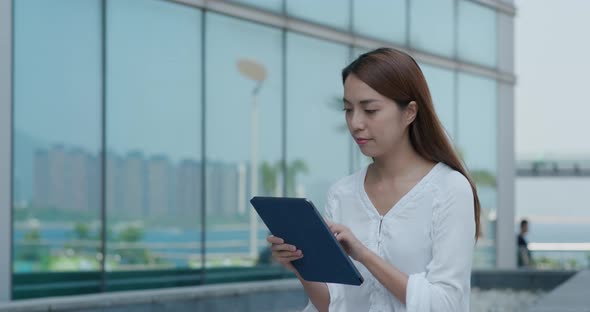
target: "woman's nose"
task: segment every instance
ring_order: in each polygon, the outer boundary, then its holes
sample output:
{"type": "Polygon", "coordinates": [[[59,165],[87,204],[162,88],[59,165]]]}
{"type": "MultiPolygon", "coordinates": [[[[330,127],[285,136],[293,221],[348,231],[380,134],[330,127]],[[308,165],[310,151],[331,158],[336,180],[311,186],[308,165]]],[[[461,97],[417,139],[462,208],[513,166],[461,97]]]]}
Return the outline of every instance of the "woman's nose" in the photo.
{"type": "Polygon", "coordinates": [[[351,129],[354,130],[360,130],[364,129],[365,125],[364,115],[363,117],[361,113],[356,112],[352,111],[354,112],[351,112],[350,123],[351,129]]]}

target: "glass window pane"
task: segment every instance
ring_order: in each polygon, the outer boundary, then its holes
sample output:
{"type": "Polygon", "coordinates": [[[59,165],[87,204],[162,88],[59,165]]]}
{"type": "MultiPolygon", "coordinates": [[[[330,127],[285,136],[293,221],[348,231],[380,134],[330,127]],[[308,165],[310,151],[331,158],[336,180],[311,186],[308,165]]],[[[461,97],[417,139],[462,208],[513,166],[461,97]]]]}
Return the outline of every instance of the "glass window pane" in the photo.
{"type": "Polygon", "coordinates": [[[494,67],[496,66],[497,45],[496,22],[496,14],[494,10],[483,6],[472,1],[467,1],[463,0],[459,2],[458,21],[458,58],[483,65],[494,67]]]}
{"type": "Polygon", "coordinates": [[[107,2],[107,142],[108,146],[107,165],[107,191],[108,231],[107,270],[129,270],[165,268],[201,268],[200,246],[201,176],[201,14],[200,10],[170,2],[155,0],[141,1],[117,0],[107,2]]]}
{"type": "Polygon", "coordinates": [[[283,9],[283,0],[231,0],[229,1],[245,4],[250,6],[259,8],[263,9],[277,13],[282,13],[283,9]]]}
{"type": "Polygon", "coordinates": [[[287,42],[287,92],[288,96],[287,105],[288,126],[287,131],[287,196],[306,197],[311,199],[318,209],[323,209],[327,191],[332,183],[349,173],[351,164],[351,154],[354,149],[359,149],[353,143],[346,125],[342,104],[343,88],[341,78],[341,70],[346,66],[349,53],[349,47],[293,33],[288,33],[287,42]]]}
{"type": "Polygon", "coordinates": [[[349,1],[334,0],[324,0],[320,1],[314,0],[299,0],[295,1],[286,1],[287,15],[311,22],[344,30],[348,30],[350,23],[350,16],[349,1]]]}
{"type": "Polygon", "coordinates": [[[486,78],[459,72],[458,81],[459,90],[458,95],[458,131],[456,136],[460,152],[476,183],[481,204],[481,214],[482,236],[477,245],[474,265],[481,267],[491,267],[495,265],[495,251],[494,247],[496,206],[497,198],[496,180],[497,170],[497,145],[496,141],[497,127],[496,81],[486,78]]]}
{"type": "Polygon", "coordinates": [[[349,61],[351,62],[362,54],[370,51],[372,50],[362,47],[353,47],[352,52],[353,54],[350,60],[349,61]]]}
{"type": "Polygon", "coordinates": [[[455,137],[454,133],[455,123],[455,110],[454,87],[454,75],[453,71],[430,65],[424,64],[419,64],[427,81],[429,87],[436,112],[444,127],[451,139],[455,137]]]}
{"type": "Polygon", "coordinates": [[[100,233],[101,232],[99,198],[101,191],[99,154],[101,143],[101,23],[100,1],[62,1],[25,0],[14,2],[14,175],[14,183],[18,191],[14,199],[14,273],[53,271],[86,271],[99,269],[100,233]]]}
{"type": "Polygon", "coordinates": [[[404,44],[406,36],[406,0],[357,0],[353,2],[354,32],[366,36],[390,42],[404,44]]]}
{"type": "Polygon", "coordinates": [[[282,99],[282,34],[280,30],[216,14],[211,13],[206,16],[207,29],[206,38],[206,71],[207,85],[206,100],[207,204],[207,250],[206,260],[208,268],[235,266],[250,266],[270,262],[269,253],[258,256],[268,246],[264,239],[268,233],[249,204],[249,199],[254,195],[281,195],[280,182],[282,99]],[[258,221],[257,230],[249,230],[258,221]]]}
{"type": "Polygon", "coordinates": [[[413,0],[409,1],[410,7],[410,45],[414,48],[448,57],[452,57],[454,52],[454,21],[455,17],[454,10],[454,0],[439,0],[435,1],[429,0],[413,0]]]}

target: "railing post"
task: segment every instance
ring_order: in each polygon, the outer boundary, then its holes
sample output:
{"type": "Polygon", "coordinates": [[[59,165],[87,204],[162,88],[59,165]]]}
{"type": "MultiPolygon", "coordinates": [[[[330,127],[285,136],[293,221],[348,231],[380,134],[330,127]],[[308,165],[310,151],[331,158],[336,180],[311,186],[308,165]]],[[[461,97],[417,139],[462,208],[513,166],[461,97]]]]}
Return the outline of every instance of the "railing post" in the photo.
{"type": "Polygon", "coordinates": [[[12,145],[12,52],[12,0],[2,0],[0,3],[0,302],[11,300],[12,280],[12,145]]]}

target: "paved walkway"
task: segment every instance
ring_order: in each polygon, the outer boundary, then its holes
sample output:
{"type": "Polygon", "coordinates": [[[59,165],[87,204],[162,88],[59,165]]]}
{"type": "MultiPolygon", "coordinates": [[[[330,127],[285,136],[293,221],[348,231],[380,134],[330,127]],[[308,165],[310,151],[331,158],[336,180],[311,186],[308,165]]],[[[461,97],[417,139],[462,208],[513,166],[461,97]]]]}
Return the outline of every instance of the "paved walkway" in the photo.
{"type": "Polygon", "coordinates": [[[568,312],[590,312],[590,271],[586,270],[578,273],[570,279],[543,297],[534,305],[528,310],[531,312],[547,312],[551,311],[568,312]]]}

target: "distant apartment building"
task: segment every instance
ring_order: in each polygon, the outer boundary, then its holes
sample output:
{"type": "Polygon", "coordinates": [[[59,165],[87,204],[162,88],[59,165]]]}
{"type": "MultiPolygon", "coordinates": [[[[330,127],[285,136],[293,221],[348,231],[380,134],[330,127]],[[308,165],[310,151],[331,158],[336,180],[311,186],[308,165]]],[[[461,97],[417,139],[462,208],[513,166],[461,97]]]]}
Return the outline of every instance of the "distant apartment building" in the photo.
{"type": "Polygon", "coordinates": [[[148,204],[147,200],[148,200],[146,189],[147,179],[147,173],[145,160],[143,154],[140,152],[136,151],[130,153],[124,158],[123,163],[121,179],[121,186],[123,190],[123,193],[120,213],[127,216],[134,217],[142,217],[146,215],[148,204]]]}
{"type": "Polygon", "coordinates": [[[162,155],[150,157],[147,164],[147,187],[146,191],[147,205],[147,214],[152,217],[165,216],[169,216],[173,213],[174,197],[172,196],[173,192],[173,176],[174,170],[168,158],[162,155]]]}
{"type": "Polygon", "coordinates": [[[194,218],[196,217],[200,219],[201,215],[201,211],[202,185],[201,181],[202,177],[202,164],[196,161],[188,159],[183,159],[175,170],[176,185],[175,189],[176,203],[174,211],[180,216],[184,216],[194,218]]]}

